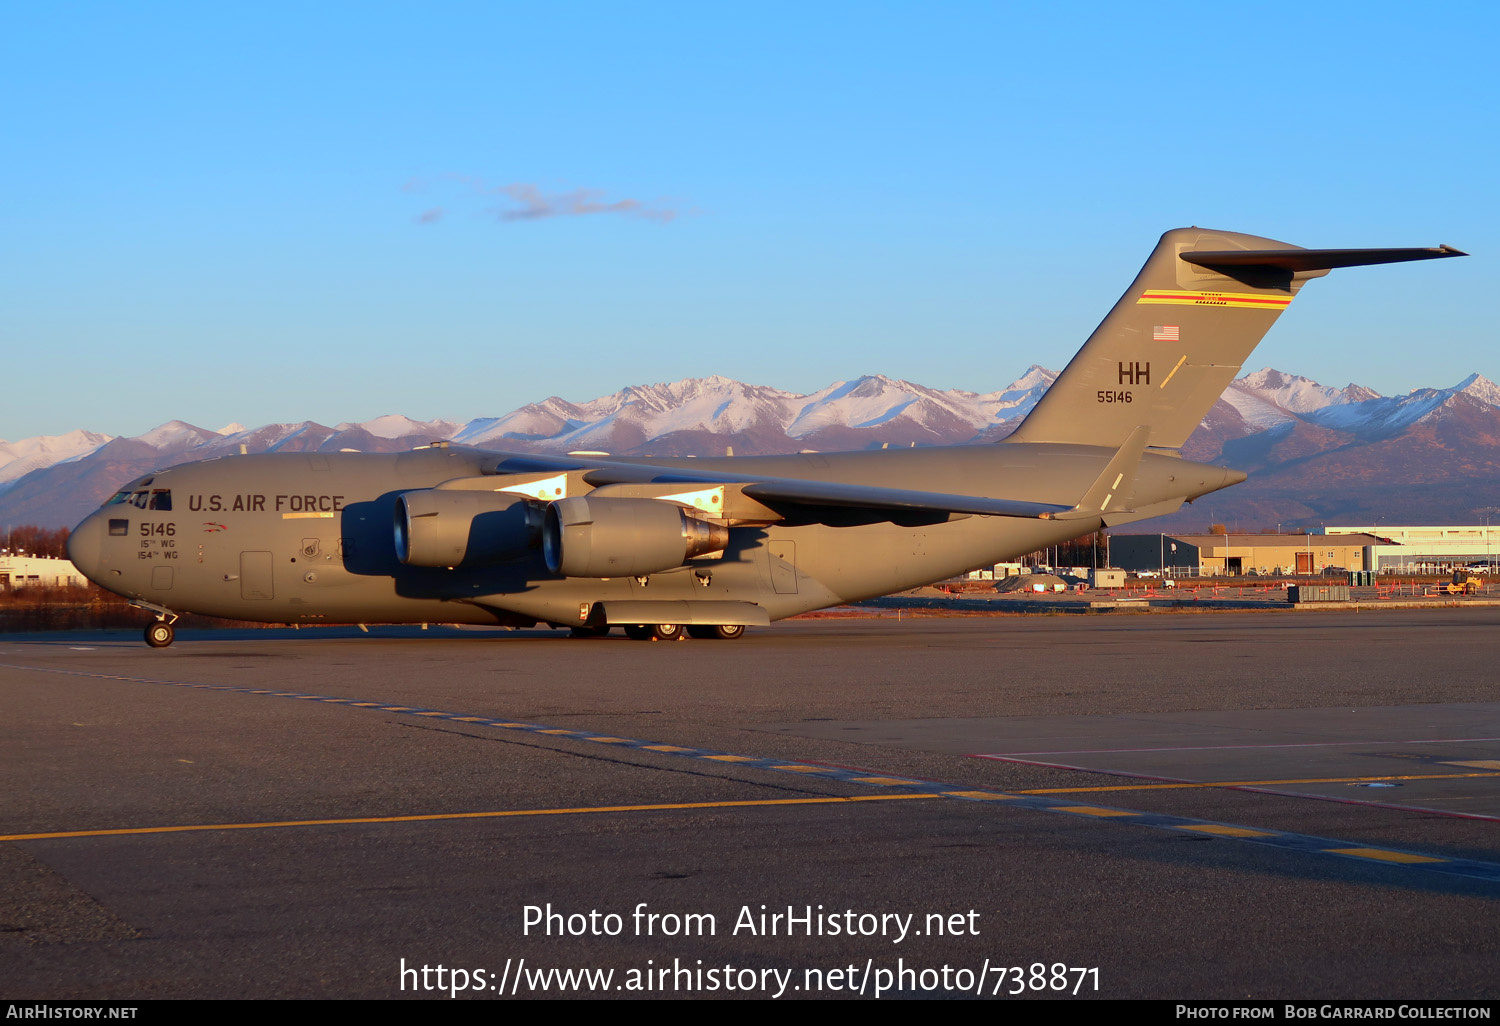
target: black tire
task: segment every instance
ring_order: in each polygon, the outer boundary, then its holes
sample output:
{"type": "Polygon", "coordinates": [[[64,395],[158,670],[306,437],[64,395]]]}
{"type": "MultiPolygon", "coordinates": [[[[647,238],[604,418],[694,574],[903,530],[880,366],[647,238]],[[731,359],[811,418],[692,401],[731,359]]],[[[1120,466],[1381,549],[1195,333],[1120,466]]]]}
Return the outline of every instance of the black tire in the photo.
{"type": "Polygon", "coordinates": [[[687,632],[690,637],[701,639],[713,639],[732,640],[742,637],[746,631],[744,625],[692,625],[687,627],[687,632]]]}
{"type": "Polygon", "coordinates": [[[649,640],[652,636],[652,628],[646,625],[626,625],[623,630],[627,637],[633,640],[649,640]]]}
{"type": "Polygon", "coordinates": [[[147,625],[144,632],[145,643],[152,648],[165,648],[173,643],[175,636],[175,632],[172,625],[163,621],[158,621],[147,625]]]}
{"type": "Polygon", "coordinates": [[[686,633],[684,625],[678,624],[656,624],[651,626],[651,635],[655,640],[666,641],[674,641],[682,639],[686,633]]]}

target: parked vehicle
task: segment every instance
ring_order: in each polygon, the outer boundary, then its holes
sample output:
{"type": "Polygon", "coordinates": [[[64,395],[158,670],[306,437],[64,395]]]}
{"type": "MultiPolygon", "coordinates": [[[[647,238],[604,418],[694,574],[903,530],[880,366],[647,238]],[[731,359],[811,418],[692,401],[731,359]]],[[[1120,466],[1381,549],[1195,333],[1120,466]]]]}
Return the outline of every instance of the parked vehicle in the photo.
{"type": "Polygon", "coordinates": [[[1476,576],[1465,571],[1454,571],[1451,581],[1439,583],[1436,587],[1437,594],[1456,595],[1460,594],[1465,595],[1473,594],[1483,589],[1483,582],[1476,576]]]}

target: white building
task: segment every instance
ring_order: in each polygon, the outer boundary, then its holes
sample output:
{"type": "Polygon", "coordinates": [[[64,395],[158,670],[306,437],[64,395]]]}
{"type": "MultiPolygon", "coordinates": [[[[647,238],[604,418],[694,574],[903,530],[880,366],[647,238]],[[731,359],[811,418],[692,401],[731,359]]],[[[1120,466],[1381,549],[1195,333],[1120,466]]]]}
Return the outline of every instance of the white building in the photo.
{"type": "Polygon", "coordinates": [[[28,587],[84,586],[88,583],[86,579],[69,560],[25,555],[0,553],[0,590],[28,587]]]}
{"type": "Polygon", "coordinates": [[[1363,533],[1375,536],[1382,542],[1365,547],[1366,567],[1383,572],[1440,572],[1474,563],[1494,565],[1500,561],[1500,525],[1397,526],[1379,524],[1362,526],[1329,526],[1324,529],[1326,535],[1363,533]]]}

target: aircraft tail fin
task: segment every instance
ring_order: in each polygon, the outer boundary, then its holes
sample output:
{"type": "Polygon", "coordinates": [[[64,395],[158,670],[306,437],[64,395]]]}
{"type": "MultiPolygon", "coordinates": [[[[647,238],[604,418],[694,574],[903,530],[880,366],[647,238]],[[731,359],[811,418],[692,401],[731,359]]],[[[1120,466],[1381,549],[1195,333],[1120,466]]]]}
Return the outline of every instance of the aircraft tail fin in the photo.
{"type": "Polygon", "coordinates": [[[1249,235],[1188,228],[1166,232],[1133,283],[1008,441],[1072,443],[1121,447],[1140,425],[1148,428],[1147,446],[1179,449],[1236,375],[1251,352],[1307,280],[1327,274],[1331,268],[1466,255],[1448,246],[1424,249],[1310,250],[1249,235]]]}

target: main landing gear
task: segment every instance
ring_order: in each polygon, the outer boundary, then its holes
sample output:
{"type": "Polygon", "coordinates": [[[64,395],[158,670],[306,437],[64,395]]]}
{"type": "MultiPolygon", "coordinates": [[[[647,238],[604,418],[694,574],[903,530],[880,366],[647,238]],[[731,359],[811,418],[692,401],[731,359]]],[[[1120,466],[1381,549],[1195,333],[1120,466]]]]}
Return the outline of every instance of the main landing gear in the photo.
{"type": "Polygon", "coordinates": [[[745,625],[692,625],[687,627],[687,632],[692,638],[705,639],[735,640],[743,636],[745,632],[745,625]]]}
{"type": "Polygon", "coordinates": [[[624,630],[627,637],[636,640],[650,640],[671,641],[680,640],[687,636],[703,639],[735,639],[741,637],[745,631],[744,625],[716,625],[647,624],[645,625],[625,625],[624,630]]]}

